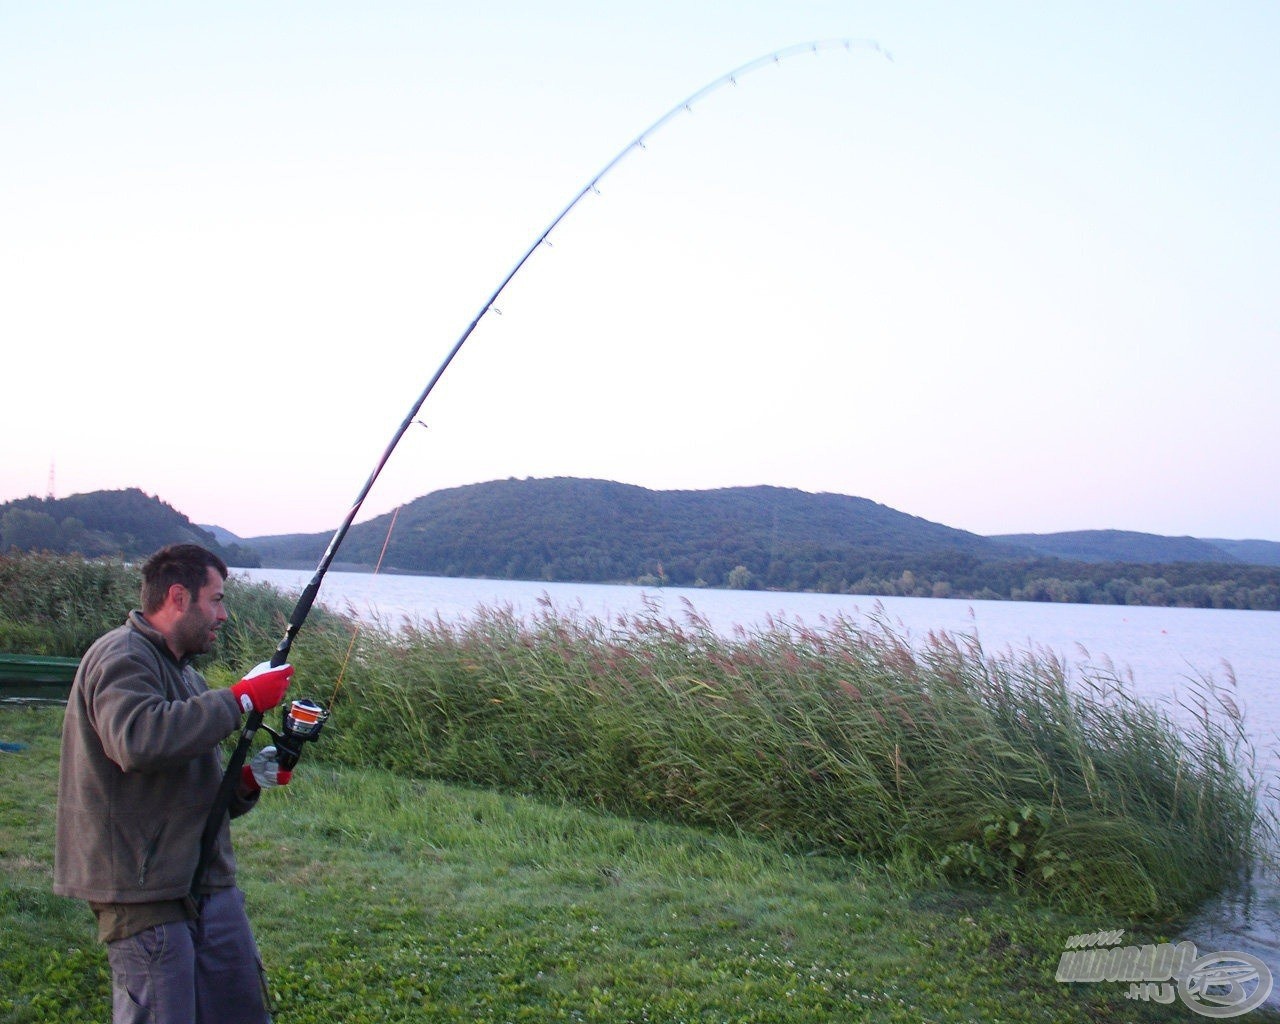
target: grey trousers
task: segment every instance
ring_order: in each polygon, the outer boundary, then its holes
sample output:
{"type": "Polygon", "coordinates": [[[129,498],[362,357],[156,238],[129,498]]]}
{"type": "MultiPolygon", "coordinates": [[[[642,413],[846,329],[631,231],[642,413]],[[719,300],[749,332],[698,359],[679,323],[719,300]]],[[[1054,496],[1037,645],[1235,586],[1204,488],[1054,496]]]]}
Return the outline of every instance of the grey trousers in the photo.
{"type": "Polygon", "coordinates": [[[228,889],[199,898],[200,918],[154,926],[127,938],[106,944],[113,984],[113,1024],[270,1024],[265,975],[244,907],[244,895],[239,889],[228,889]]]}

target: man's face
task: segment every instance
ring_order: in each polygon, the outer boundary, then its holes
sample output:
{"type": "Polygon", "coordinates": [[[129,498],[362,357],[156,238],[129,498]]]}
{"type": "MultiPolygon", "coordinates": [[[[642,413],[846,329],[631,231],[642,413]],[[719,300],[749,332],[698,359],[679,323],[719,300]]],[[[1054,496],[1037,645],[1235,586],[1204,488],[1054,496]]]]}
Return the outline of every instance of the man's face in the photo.
{"type": "Polygon", "coordinates": [[[187,606],[175,624],[174,639],[182,656],[201,654],[210,650],[216,638],[217,631],[228,618],[224,603],[224,582],[216,569],[208,568],[205,583],[194,597],[189,599],[187,606]]]}

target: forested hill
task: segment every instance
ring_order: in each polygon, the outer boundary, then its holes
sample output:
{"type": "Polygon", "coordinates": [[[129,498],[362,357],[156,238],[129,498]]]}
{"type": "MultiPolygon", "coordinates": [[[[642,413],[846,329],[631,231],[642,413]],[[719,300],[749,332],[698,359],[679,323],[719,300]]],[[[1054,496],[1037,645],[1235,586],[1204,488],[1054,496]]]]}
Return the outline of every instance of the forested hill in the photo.
{"type": "MultiPolygon", "coordinates": [[[[607,481],[561,478],[495,481],[433,492],[401,508],[383,563],[384,571],[545,581],[608,582],[894,595],[1280,610],[1280,566],[1260,564],[1280,550],[1280,544],[1266,541],[1211,541],[1106,531],[990,538],[940,525],[861,498],[764,486],[695,491],[658,491],[607,481]]],[[[315,568],[332,533],[240,539],[215,526],[198,526],[169,505],[136,489],[75,495],[61,500],[29,498],[0,505],[0,552],[19,549],[141,558],[168,542],[193,541],[215,550],[231,565],[315,568]]],[[[372,568],[386,539],[390,515],[352,527],[334,567],[372,568]]]]}
{"type": "Polygon", "coordinates": [[[1254,565],[1280,566],[1280,542],[1252,539],[1239,540],[1213,539],[1208,541],[1241,562],[1254,565]]]}
{"type": "MultiPolygon", "coordinates": [[[[434,492],[402,507],[382,564],[387,568],[444,575],[609,582],[650,578],[675,584],[725,586],[733,569],[744,565],[758,585],[841,583],[852,567],[928,553],[957,552],[980,558],[1009,557],[1015,550],[975,535],[917,518],[861,498],[761,486],[699,491],[655,491],[615,482],[570,478],[493,481],[434,492]]],[[[313,563],[321,557],[328,535],[249,538],[266,565],[313,563]]],[[[343,561],[373,565],[384,543],[389,516],[354,526],[341,548],[343,561]]]]}
{"type": "MultiPolygon", "coordinates": [[[[1268,552],[1268,541],[1215,541],[1199,539],[1188,536],[1172,537],[1120,530],[1087,530],[1044,534],[1021,534],[999,535],[991,539],[1011,544],[1053,557],[1089,562],[1112,562],[1121,561],[1151,563],[1184,562],[1252,562],[1255,555],[1280,556],[1280,544],[1269,544],[1275,552],[1268,552]],[[1244,547],[1251,544],[1257,549],[1251,552],[1244,547]]],[[[1255,564],[1280,564],[1279,560],[1255,564]]]]}
{"type": "Polygon", "coordinates": [[[131,559],[142,558],[170,543],[197,543],[215,552],[230,565],[245,567],[259,566],[258,556],[248,546],[220,543],[213,534],[192,523],[189,518],[156,497],[149,496],[137,488],[77,494],[60,499],[31,497],[0,504],[0,552],[15,550],[82,554],[88,556],[116,555],[131,559]]]}
{"type": "MultiPolygon", "coordinates": [[[[699,491],[658,491],[607,481],[560,478],[495,481],[434,492],[402,507],[383,560],[383,570],[443,575],[554,581],[613,582],[924,596],[1280,609],[1280,570],[1234,563],[1228,553],[1218,562],[1154,564],[1135,558],[1093,563],[1047,556],[1030,548],[946,527],[861,498],[761,486],[699,491]]],[[[327,534],[246,539],[267,566],[313,568],[331,537],[327,534]]],[[[373,566],[387,538],[389,515],[353,527],[340,552],[343,565],[373,566]]]]}

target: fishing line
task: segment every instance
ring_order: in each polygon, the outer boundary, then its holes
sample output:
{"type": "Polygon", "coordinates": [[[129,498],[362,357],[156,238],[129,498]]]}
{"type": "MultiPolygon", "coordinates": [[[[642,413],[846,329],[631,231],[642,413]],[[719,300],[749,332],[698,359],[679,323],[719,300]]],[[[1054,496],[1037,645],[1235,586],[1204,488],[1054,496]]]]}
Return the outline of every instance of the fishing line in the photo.
{"type": "Polygon", "coordinates": [[[856,45],[890,57],[875,41],[826,40],[804,43],[778,50],[735,68],[694,92],[667,111],[625,146],[579,190],[525,251],[485,301],[478,312],[450,349],[397,428],[321,558],[314,576],[300,596],[291,619],[271,661],[275,667],[285,662],[294,637],[304,622],[330,564],[364,502],[394,450],[417,417],[422,406],[465,343],[511,282],[533,254],[585,196],[598,191],[598,184],[633,150],[644,147],[648,138],[681,113],[691,112],[694,105],[713,92],[729,84],[736,85],[740,77],[763,66],[777,64],[789,57],[804,53],[816,54],[836,48],[849,52],[856,45]]]}
{"type": "MultiPolygon", "coordinates": [[[[351,638],[337,676],[328,704],[329,709],[331,710],[343,681],[359,635],[361,631],[361,619],[357,614],[351,638]]],[[[399,513],[403,505],[394,509],[389,523],[382,547],[374,568],[372,576],[377,579],[394,530],[399,513]]]]}
{"type": "MultiPolygon", "coordinates": [[[[856,45],[892,60],[891,55],[873,40],[817,40],[779,49],[748,62],[716,78],[679,102],[637,135],[597,172],[567,203],[515,263],[447,353],[396,430],[321,557],[314,574],[298,598],[284,632],[269,662],[274,668],[286,663],[292,643],[312,608],[324,578],[364,502],[397,445],[417,419],[421,407],[480,322],[492,310],[499,297],[531,257],[586,195],[599,193],[598,184],[633,150],[646,148],[648,138],[681,113],[691,113],[695,104],[726,85],[736,85],[741,77],[761,67],[775,65],[792,56],[838,49],[850,52],[856,45]]],[[[192,880],[192,893],[197,889],[238,783],[251,741],[263,724],[263,713],[253,710],[248,716],[235,749],[229,759],[202,836],[201,855],[192,880]]],[[[314,739],[323,723],[322,717],[313,734],[305,738],[314,739]]]]}

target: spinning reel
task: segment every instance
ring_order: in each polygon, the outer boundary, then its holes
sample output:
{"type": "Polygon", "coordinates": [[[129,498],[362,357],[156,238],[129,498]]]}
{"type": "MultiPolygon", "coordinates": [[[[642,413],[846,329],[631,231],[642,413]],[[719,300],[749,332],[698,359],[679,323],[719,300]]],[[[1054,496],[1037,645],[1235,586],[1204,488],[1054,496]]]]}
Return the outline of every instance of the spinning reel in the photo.
{"type": "Polygon", "coordinates": [[[267,726],[262,727],[273,739],[276,749],[276,760],[281,771],[291,771],[301,757],[305,743],[317,741],[321,731],[329,716],[329,711],[317,702],[307,699],[293,700],[288,710],[283,712],[282,727],[279,732],[267,726]]]}

